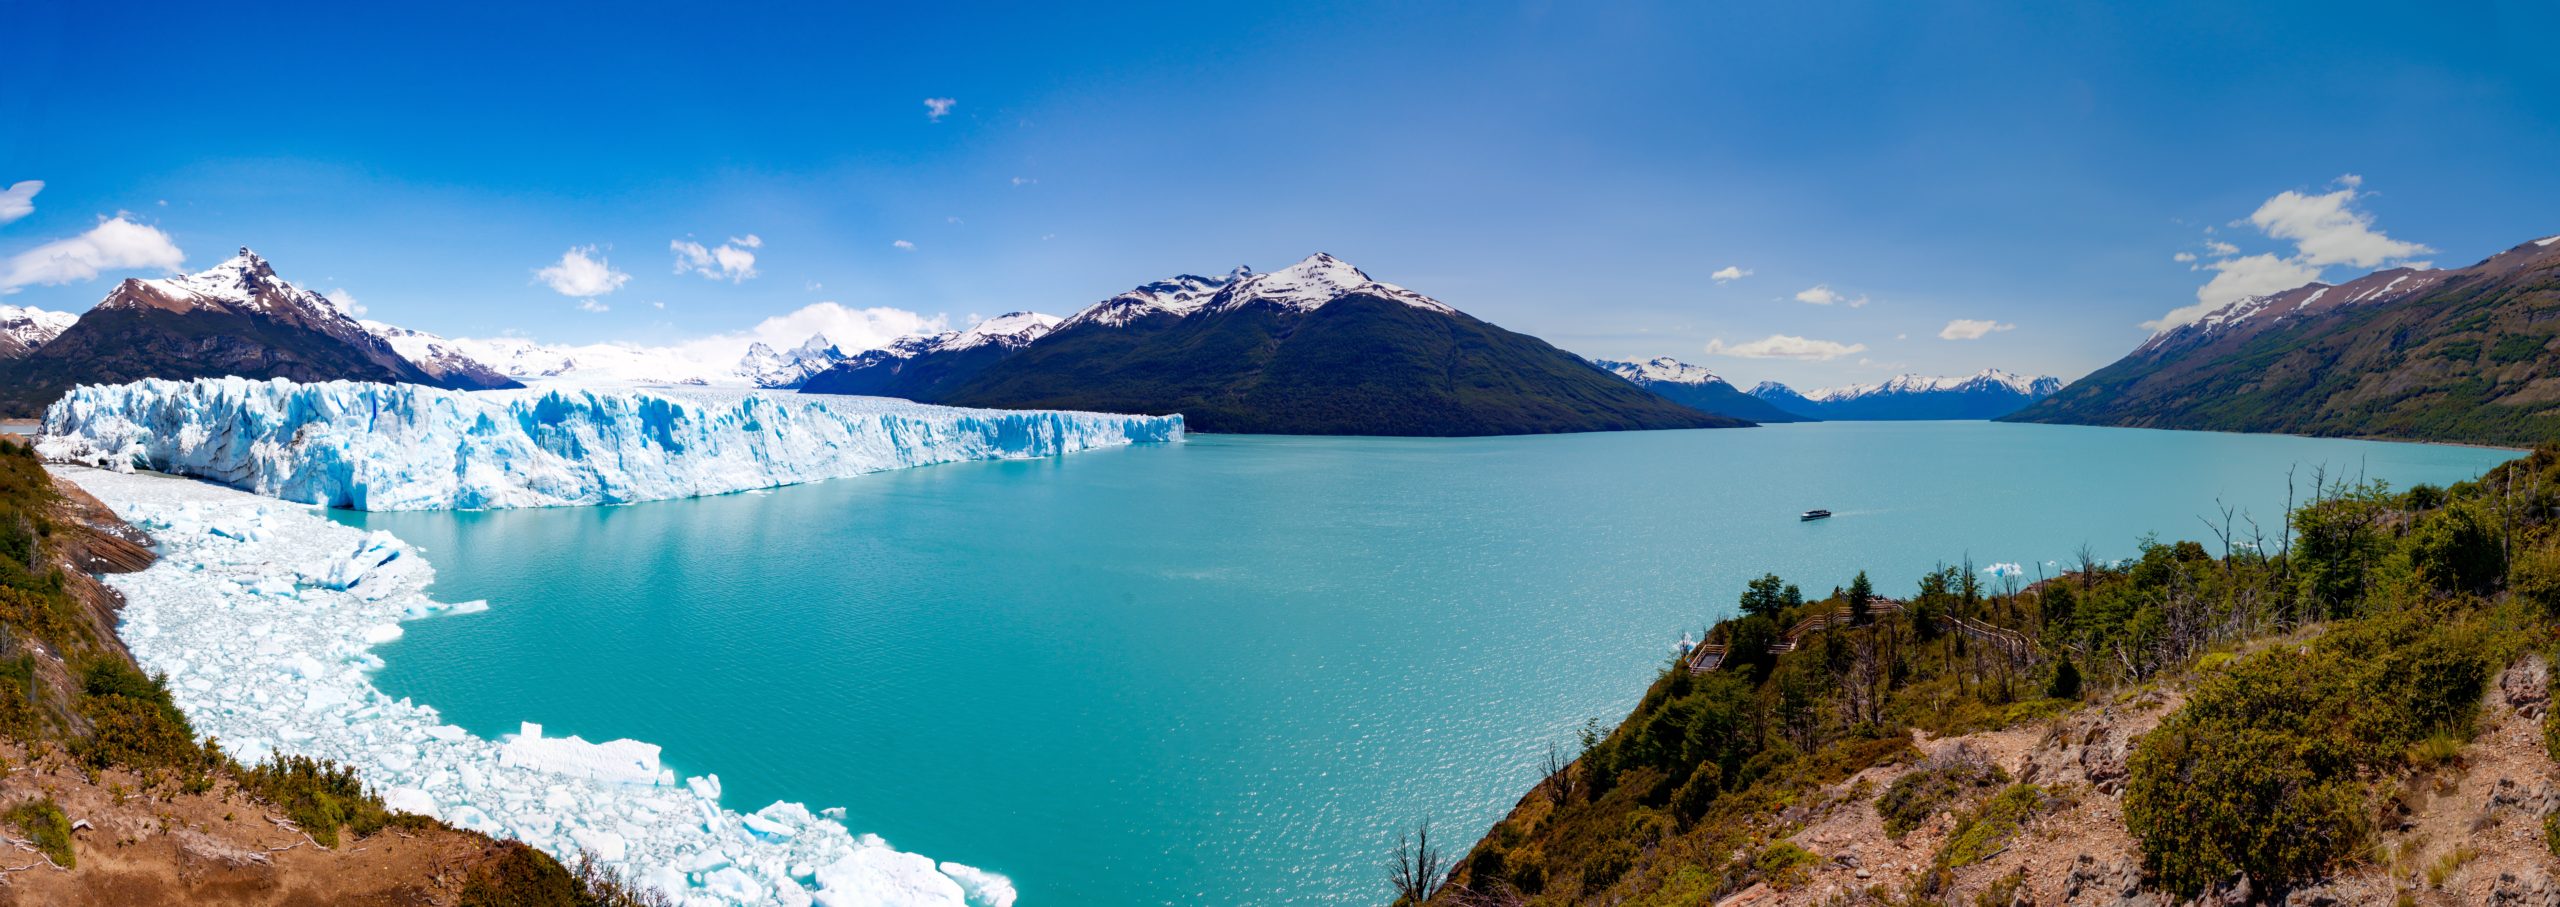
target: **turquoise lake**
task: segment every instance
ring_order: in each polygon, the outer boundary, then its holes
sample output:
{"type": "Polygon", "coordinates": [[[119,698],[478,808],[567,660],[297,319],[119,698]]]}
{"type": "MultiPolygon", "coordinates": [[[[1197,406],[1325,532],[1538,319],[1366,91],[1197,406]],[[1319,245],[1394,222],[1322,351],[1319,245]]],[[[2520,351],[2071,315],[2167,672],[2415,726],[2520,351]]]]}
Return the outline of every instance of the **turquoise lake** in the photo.
{"type": "Polygon", "coordinates": [[[1398,830],[1427,815],[1461,849],[1527,790],[1549,741],[1566,741],[1587,718],[1619,719],[1680,637],[1727,613],[1746,579],[1768,570],[1823,593],[1862,568],[1896,596],[1937,563],[2066,560],[2085,542],[2104,558],[2130,555],[2140,537],[2201,538],[2218,501],[2255,515],[2274,538],[2292,468],[2306,494],[2314,466],[2406,484],[2465,480],[2512,454],[2488,449],[2224,434],[1947,422],[1852,423],[1468,440],[1216,436],[1053,459],[935,466],[746,495],[614,507],[477,513],[335,514],[425,547],[443,600],[488,599],[489,611],[410,623],[375,682],[485,736],[540,721],[551,733],[654,741],[679,772],[720,774],[728,807],[749,811],[777,799],[848,808],[847,824],[907,850],[1009,874],[1029,905],[1347,905],[1385,902],[1384,866],[1398,830]],[[1801,524],[1798,511],[1831,508],[1834,520],[1801,524]]]}

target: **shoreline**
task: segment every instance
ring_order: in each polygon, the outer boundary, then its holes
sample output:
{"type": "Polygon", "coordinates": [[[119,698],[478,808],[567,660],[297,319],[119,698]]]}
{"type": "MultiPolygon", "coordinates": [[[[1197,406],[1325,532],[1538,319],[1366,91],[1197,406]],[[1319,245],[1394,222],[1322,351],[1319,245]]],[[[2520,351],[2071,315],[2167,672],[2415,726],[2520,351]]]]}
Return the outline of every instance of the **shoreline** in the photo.
{"type": "Polygon", "coordinates": [[[372,685],[377,645],[400,637],[404,622],[485,609],[486,602],[444,603],[425,594],[435,570],[417,550],[385,532],[369,533],[328,520],[311,508],[189,479],[56,466],[50,471],[96,496],[160,542],[162,559],[148,570],[106,578],[127,600],[116,631],[144,667],[171,677],[171,694],[204,736],[221,738],[240,758],[259,762],[271,750],[333,760],[352,767],[396,810],[434,816],[460,827],[527,842],[568,863],[587,853],[636,884],[705,903],[806,905],[909,904],[942,907],[1010,907],[1017,898],[1009,878],[896,850],[876,835],[856,833],[838,821],[843,813],[781,801],[750,813],[722,807],[716,774],[679,778],[647,743],[545,737],[529,722],[520,733],[487,740],[442,722],[434,707],[390,698],[372,685]]]}

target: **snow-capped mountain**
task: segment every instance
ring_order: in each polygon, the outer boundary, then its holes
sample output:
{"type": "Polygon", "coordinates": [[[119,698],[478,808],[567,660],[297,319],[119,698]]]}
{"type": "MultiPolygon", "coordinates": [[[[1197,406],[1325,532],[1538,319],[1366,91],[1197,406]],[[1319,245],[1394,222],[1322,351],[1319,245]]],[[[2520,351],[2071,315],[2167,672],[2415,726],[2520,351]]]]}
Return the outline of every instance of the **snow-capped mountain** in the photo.
{"type": "Polygon", "coordinates": [[[895,397],[924,400],[933,398],[1049,334],[1063,322],[1058,316],[1029,312],[1013,312],[979,322],[966,330],[902,337],[881,348],[854,355],[813,376],[801,388],[804,392],[895,397]]]}
{"type": "Polygon", "coordinates": [[[814,334],[798,346],[787,352],[778,353],[762,342],[752,344],[739,363],[738,372],[747,382],[759,387],[793,389],[800,387],[814,375],[849,357],[823,334],[814,334]]]}
{"type": "Polygon", "coordinates": [[[1147,284],[1088,306],[1007,356],[938,374],[929,367],[948,356],[918,353],[894,367],[898,381],[851,386],[815,379],[807,390],[905,394],[924,401],[1004,408],[1048,408],[1184,414],[1194,429],[1217,432],[1414,435],[1469,435],[1646,428],[1719,427],[1746,423],[1684,407],[1642,390],[1542,341],[1495,327],[1416,291],[1379,281],[1334,256],[1319,253],[1272,273],[1240,268],[1219,279],[1187,275],[1147,284]]]}
{"type": "Polygon", "coordinates": [[[0,358],[13,358],[24,355],[58,336],[78,320],[79,315],[29,307],[0,305],[0,358]]]}
{"type": "Polygon", "coordinates": [[[428,374],[455,386],[493,388],[510,386],[517,383],[493,367],[473,357],[459,345],[437,335],[370,320],[359,320],[358,324],[386,342],[396,351],[428,374]]]}
{"type": "Polygon", "coordinates": [[[1907,373],[1881,382],[1827,387],[1799,393],[1777,382],[1763,382],[1751,391],[1751,395],[1799,415],[1832,420],[1902,420],[1993,419],[2010,413],[2060,390],[2060,380],[2051,376],[2028,377],[1998,369],[1986,369],[1968,376],[1927,376],[1907,373]]]}
{"type": "Polygon", "coordinates": [[[410,383],[468,389],[515,384],[465,372],[435,373],[412,361],[329,299],[280,278],[268,262],[244,246],[235,255],[201,272],[164,278],[125,280],[89,311],[30,352],[0,367],[0,411],[29,416],[75,384],[119,383],[151,377],[179,379],[230,375],[315,381],[342,379],[410,383]]]}
{"type": "Polygon", "coordinates": [[[2548,316],[2560,276],[2560,236],[2520,243],[2467,267],[2441,270],[2393,267],[2334,285],[2318,282],[2277,293],[2237,300],[2190,322],[2157,332],[2124,357],[2011,418],[2020,421],[2357,436],[2387,436],[2530,446],[2554,438],[2552,374],[2560,374],[2560,354],[2548,316]]]}
{"type": "Polygon", "coordinates": [[[1668,357],[1657,357],[1641,363],[1601,359],[1592,360],[1593,364],[1630,382],[1680,404],[1706,412],[1759,422],[1786,422],[1807,421],[1808,417],[1799,415],[1742,392],[1709,369],[1668,357]]]}

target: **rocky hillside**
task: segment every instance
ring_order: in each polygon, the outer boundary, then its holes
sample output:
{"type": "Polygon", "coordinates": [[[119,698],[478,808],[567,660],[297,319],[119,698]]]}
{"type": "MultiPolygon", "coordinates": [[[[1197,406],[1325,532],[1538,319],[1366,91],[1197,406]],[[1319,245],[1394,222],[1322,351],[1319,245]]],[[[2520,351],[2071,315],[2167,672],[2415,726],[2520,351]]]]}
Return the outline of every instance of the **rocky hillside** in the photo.
{"type": "Polygon", "coordinates": [[[2334,286],[2316,283],[2272,295],[2239,300],[2192,322],[2157,333],[2127,356],[2008,418],[2017,421],[2527,444],[2560,438],[2560,321],[2560,236],[2522,244],[2465,269],[2422,271],[2397,267],[2334,286]]]}
{"type": "Polygon", "coordinates": [[[1624,721],[1561,747],[1534,788],[1472,848],[1437,852],[1404,839],[1392,878],[1402,903],[1559,905],[1930,904],[2540,904],[2560,895],[2560,725],[2549,713],[2549,645],[2560,625],[2560,511],[2509,504],[2527,489],[2560,487],[2560,449],[2547,448],[2454,489],[2324,485],[2277,536],[2147,545],[2129,562],[2074,564],[2049,581],[2024,583],[2015,564],[1933,570],[1905,600],[1877,597],[1864,574],[1813,602],[1773,575],[1751,584],[1738,609],[1652,684],[1624,721]]]}
{"type": "Polygon", "coordinates": [[[1193,430],[1213,432],[1456,436],[1748,425],[1747,421],[1700,412],[1659,397],[1533,337],[1502,329],[1414,291],[1378,281],[1332,256],[1320,254],[1268,275],[1242,271],[1220,280],[1187,277],[1150,285],[1090,307],[1014,353],[926,402],[1006,408],[1052,408],[1157,414],[1182,413],[1193,430]]]}
{"type": "Polygon", "coordinates": [[[468,389],[518,386],[486,370],[438,365],[435,370],[419,366],[326,298],[281,279],[266,261],[244,247],[236,256],[196,274],[162,279],[128,279],[58,335],[17,358],[0,362],[0,415],[33,416],[75,384],[122,383],[149,377],[177,379],[231,375],[304,381],[357,380],[423,384],[468,389]]]}

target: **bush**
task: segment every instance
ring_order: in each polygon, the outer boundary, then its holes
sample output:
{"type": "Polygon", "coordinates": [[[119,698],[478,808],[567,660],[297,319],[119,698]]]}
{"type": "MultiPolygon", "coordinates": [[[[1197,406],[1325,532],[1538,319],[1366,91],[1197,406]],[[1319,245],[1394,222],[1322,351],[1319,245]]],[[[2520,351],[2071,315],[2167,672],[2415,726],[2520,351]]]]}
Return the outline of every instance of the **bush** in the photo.
{"type": "Polygon", "coordinates": [[[1674,817],[1684,826],[1699,819],[1722,792],[1722,772],[1714,762],[1701,762],[1674,793],[1670,805],[1674,817]]]}
{"type": "Polygon", "coordinates": [[[482,861],[469,872],[459,899],[460,907],[588,907],[589,901],[575,876],[550,857],[518,841],[506,840],[494,842],[482,861]]]}
{"type": "Polygon", "coordinates": [[[2028,821],[2048,808],[2048,798],[2043,788],[2030,784],[2017,784],[2004,789],[2000,794],[1964,815],[1941,847],[1936,860],[1939,865],[1951,869],[1972,865],[2000,852],[2028,821]]]}
{"type": "Polygon", "coordinates": [[[1820,858],[1791,842],[1782,840],[1771,844],[1752,860],[1752,870],[1765,882],[1777,889],[1790,889],[1802,884],[1809,876],[1811,869],[1820,863],[1820,858]]]}
{"type": "Polygon", "coordinates": [[[64,869],[75,868],[76,856],[73,848],[71,824],[57,804],[49,798],[40,797],[23,802],[0,815],[0,819],[23,832],[38,851],[64,869]]]}
{"type": "Polygon", "coordinates": [[[322,847],[337,847],[341,826],[351,830],[360,838],[378,831],[393,819],[381,801],[364,788],[354,769],[326,760],[278,754],[271,762],[241,771],[240,782],[245,790],[278,806],[322,847]]]}
{"type": "Polygon", "coordinates": [[[2047,685],[2046,694],[2048,698],[2066,700],[2077,700],[2081,694],[2082,678],[2080,672],[2076,665],[2067,655],[2057,661],[2053,676],[2047,685]]]}
{"type": "Polygon", "coordinates": [[[1876,807],[1888,837],[1898,839],[1957,801],[1971,797],[2008,781],[2007,773],[1970,748],[1960,747],[1932,758],[1896,779],[1877,800],[1876,807]]]}

